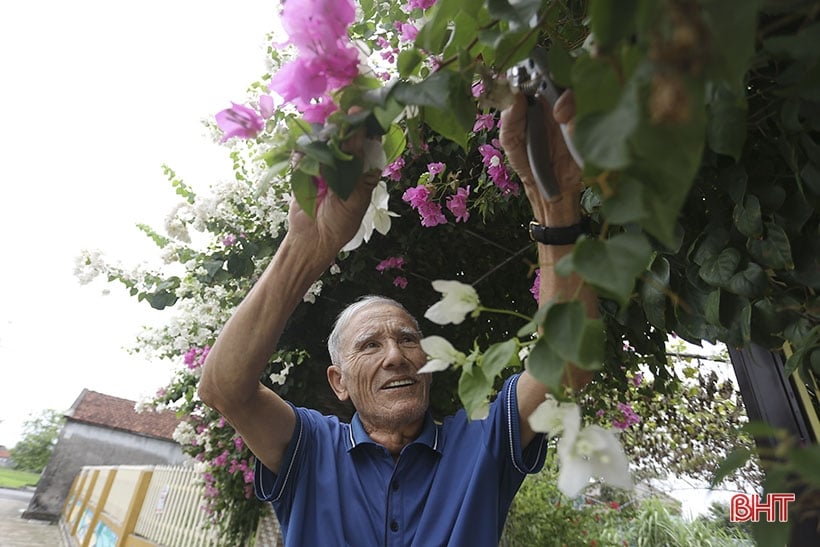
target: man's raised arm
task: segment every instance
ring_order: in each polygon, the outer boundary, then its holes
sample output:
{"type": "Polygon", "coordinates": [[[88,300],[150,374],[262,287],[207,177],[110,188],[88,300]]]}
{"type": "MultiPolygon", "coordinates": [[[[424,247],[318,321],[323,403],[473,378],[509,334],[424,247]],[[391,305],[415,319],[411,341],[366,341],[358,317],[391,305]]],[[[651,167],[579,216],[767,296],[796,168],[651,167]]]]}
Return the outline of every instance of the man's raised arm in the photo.
{"type": "MultiPolygon", "coordinates": [[[[259,382],[287,321],[312,283],[331,265],[340,249],[355,235],[370,201],[372,190],[378,181],[379,173],[375,171],[364,174],[348,200],[341,200],[332,191],[326,194],[312,220],[293,200],[289,216],[289,230],[268,267],[223,328],[207,357],[198,389],[201,400],[225,417],[242,437],[255,456],[276,474],[295,427],[295,415],[289,404],[259,382]]],[[[360,156],[363,145],[363,133],[359,133],[348,139],[345,149],[360,156]]]]}
{"type": "MultiPolygon", "coordinates": [[[[526,98],[520,94],[516,95],[514,104],[503,112],[500,139],[511,164],[522,180],[526,194],[532,206],[534,219],[540,225],[555,228],[577,225],[581,220],[580,193],[582,189],[580,168],[575,162],[564,141],[558,122],[569,123],[574,115],[574,102],[571,94],[565,92],[556,103],[552,113],[549,108],[544,108],[549,144],[549,155],[560,193],[548,201],[540,192],[533,178],[526,150],[526,98]]],[[[558,260],[572,251],[574,244],[558,245],[549,245],[538,243],[538,252],[540,275],[539,302],[543,304],[551,300],[562,301],[578,296],[584,304],[588,317],[598,317],[597,296],[577,276],[563,277],[556,274],[554,268],[558,260]]],[[[529,424],[528,417],[543,400],[548,389],[525,371],[517,384],[517,390],[522,447],[526,447],[535,436],[529,424]]],[[[575,389],[580,389],[592,379],[592,373],[570,365],[565,372],[563,383],[575,389]]]]}

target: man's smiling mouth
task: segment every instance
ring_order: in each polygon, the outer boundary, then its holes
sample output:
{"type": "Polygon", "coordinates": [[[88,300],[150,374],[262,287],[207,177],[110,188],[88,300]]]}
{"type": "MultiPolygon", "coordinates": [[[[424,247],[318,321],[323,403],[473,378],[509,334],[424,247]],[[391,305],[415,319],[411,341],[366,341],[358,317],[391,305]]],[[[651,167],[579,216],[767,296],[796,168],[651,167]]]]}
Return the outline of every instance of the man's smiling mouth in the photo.
{"type": "Polygon", "coordinates": [[[405,379],[401,379],[392,381],[384,385],[382,389],[393,389],[414,385],[417,381],[409,378],[405,379]]]}

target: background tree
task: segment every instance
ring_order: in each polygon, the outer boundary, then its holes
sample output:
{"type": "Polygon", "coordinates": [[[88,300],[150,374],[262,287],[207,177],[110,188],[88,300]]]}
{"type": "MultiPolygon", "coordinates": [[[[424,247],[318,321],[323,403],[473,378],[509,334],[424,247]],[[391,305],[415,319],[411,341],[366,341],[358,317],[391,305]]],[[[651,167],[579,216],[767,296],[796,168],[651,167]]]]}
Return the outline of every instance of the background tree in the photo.
{"type": "Polygon", "coordinates": [[[51,456],[53,449],[65,420],[61,413],[48,408],[37,415],[31,417],[24,422],[22,439],[10,450],[15,469],[39,473],[45,468],[51,456]]]}

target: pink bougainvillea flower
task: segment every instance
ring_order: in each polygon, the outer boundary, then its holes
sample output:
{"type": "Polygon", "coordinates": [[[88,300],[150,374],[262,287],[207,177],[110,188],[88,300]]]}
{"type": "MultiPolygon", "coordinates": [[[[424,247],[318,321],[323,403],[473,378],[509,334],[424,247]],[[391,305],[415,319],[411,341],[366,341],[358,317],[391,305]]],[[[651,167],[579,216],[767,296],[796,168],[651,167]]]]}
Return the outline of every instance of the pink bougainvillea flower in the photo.
{"type": "Polygon", "coordinates": [[[246,139],[255,138],[264,127],[264,121],[257,112],[250,108],[243,105],[232,103],[232,107],[221,111],[216,114],[215,118],[217,125],[223,132],[223,137],[220,142],[225,142],[231,138],[238,137],[246,139]]]}
{"type": "Polygon", "coordinates": [[[306,102],[325,93],[328,87],[328,79],[321,65],[313,60],[305,58],[298,58],[283,65],[276,74],[274,74],[268,87],[279,95],[287,102],[293,102],[298,99],[306,102]]]}
{"type": "Polygon", "coordinates": [[[406,288],[408,284],[408,280],[403,276],[398,276],[394,278],[393,285],[399,288],[404,289],[406,288]]]}
{"type": "Polygon", "coordinates": [[[422,218],[421,223],[423,227],[431,227],[442,224],[447,224],[447,220],[443,213],[440,204],[433,202],[427,202],[417,209],[422,218]]]}
{"type": "Polygon", "coordinates": [[[481,96],[483,94],[484,90],[484,83],[481,81],[479,81],[474,84],[473,84],[471,88],[471,92],[472,96],[477,98],[481,96]]]}
{"type": "Polygon", "coordinates": [[[427,164],[427,168],[430,175],[433,176],[443,172],[445,168],[445,164],[442,162],[436,162],[427,164]]]}
{"type": "Polygon", "coordinates": [[[329,115],[338,110],[338,106],[332,101],[331,97],[327,95],[322,96],[309,102],[304,102],[300,100],[294,101],[297,108],[303,115],[304,120],[310,123],[316,123],[323,124],[327,119],[329,115]]]}
{"type": "Polygon", "coordinates": [[[420,9],[425,10],[429,8],[435,4],[436,0],[408,0],[407,4],[407,8],[411,10],[414,9],[420,9]]]}
{"type": "Polygon", "coordinates": [[[540,268],[535,270],[535,278],[532,287],[530,288],[530,292],[535,300],[540,303],[540,281],[541,283],[540,274],[540,268]]]}
{"type": "Polygon", "coordinates": [[[452,212],[455,217],[456,222],[466,222],[469,218],[470,214],[467,208],[467,201],[470,191],[470,185],[466,187],[459,187],[455,194],[447,198],[446,207],[452,212]]]}
{"type": "Polygon", "coordinates": [[[393,256],[385,259],[379,262],[375,269],[380,272],[383,272],[389,269],[402,269],[405,261],[404,257],[400,256],[393,256]]]}
{"type": "Polygon", "coordinates": [[[482,157],[482,161],[487,169],[487,172],[495,186],[499,188],[505,196],[511,194],[518,195],[519,187],[511,178],[507,169],[503,161],[503,157],[499,149],[491,144],[484,144],[477,147],[482,157]]]}
{"type": "Polygon", "coordinates": [[[259,96],[259,108],[261,116],[265,119],[269,119],[273,115],[274,111],[274,103],[273,99],[270,95],[264,94],[259,96]]]}
{"type": "Polygon", "coordinates": [[[483,130],[492,130],[495,126],[495,120],[493,114],[478,114],[474,125],[472,130],[475,132],[483,130]]]}
{"type": "Polygon", "coordinates": [[[623,420],[613,420],[612,425],[617,428],[622,430],[626,429],[632,425],[639,423],[641,421],[641,417],[627,404],[619,402],[616,406],[623,416],[623,420]]]}
{"type": "Polygon", "coordinates": [[[405,161],[403,157],[399,157],[391,163],[384,168],[382,175],[393,181],[401,181],[401,171],[405,165],[405,161]]]}
{"type": "Polygon", "coordinates": [[[232,246],[236,243],[237,239],[235,235],[231,234],[227,234],[223,239],[222,242],[224,246],[228,247],[232,246]]]}
{"type": "Polygon", "coordinates": [[[419,32],[418,28],[414,25],[410,23],[399,23],[398,21],[394,23],[396,27],[399,31],[401,35],[401,39],[406,42],[413,42],[416,38],[419,32]]]}
{"type": "Polygon", "coordinates": [[[416,209],[421,217],[421,222],[422,226],[429,227],[448,223],[439,204],[432,201],[429,189],[425,185],[420,185],[413,188],[408,188],[402,196],[402,199],[416,209]]]}
{"type": "Polygon", "coordinates": [[[355,20],[355,7],[352,0],[287,0],[284,4],[281,16],[281,21],[283,28],[289,37],[289,42],[297,47],[301,52],[316,51],[326,51],[332,48],[335,43],[347,35],[347,27],[355,20]]]}
{"type": "Polygon", "coordinates": [[[420,185],[415,187],[406,189],[402,196],[402,200],[410,204],[414,208],[418,208],[428,202],[430,195],[429,189],[425,185],[420,185]]]}

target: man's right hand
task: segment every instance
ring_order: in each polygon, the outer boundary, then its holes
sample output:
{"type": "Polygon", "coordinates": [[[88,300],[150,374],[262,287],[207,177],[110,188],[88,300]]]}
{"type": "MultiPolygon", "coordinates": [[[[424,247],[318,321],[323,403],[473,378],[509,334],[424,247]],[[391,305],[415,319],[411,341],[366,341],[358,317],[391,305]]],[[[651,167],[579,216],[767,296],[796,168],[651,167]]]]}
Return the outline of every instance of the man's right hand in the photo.
{"type": "MultiPolygon", "coordinates": [[[[376,169],[362,174],[350,196],[345,201],[329,189],[318,201],[313,219],[292,199],[288,220],[290,236],[307,245],[330,263],[342,248],[354,237],[360,226],[365,213],[370,203],[372,191],[379,181],[381,173],[376,169]]],[[[363,159],[366,140],[364,128],[360,128],[347,138],[342,147],[344,151],[358,158],[363,159]]],[[[380,144],[370,142],[367,146],[380,146],[380,144]]]]}

